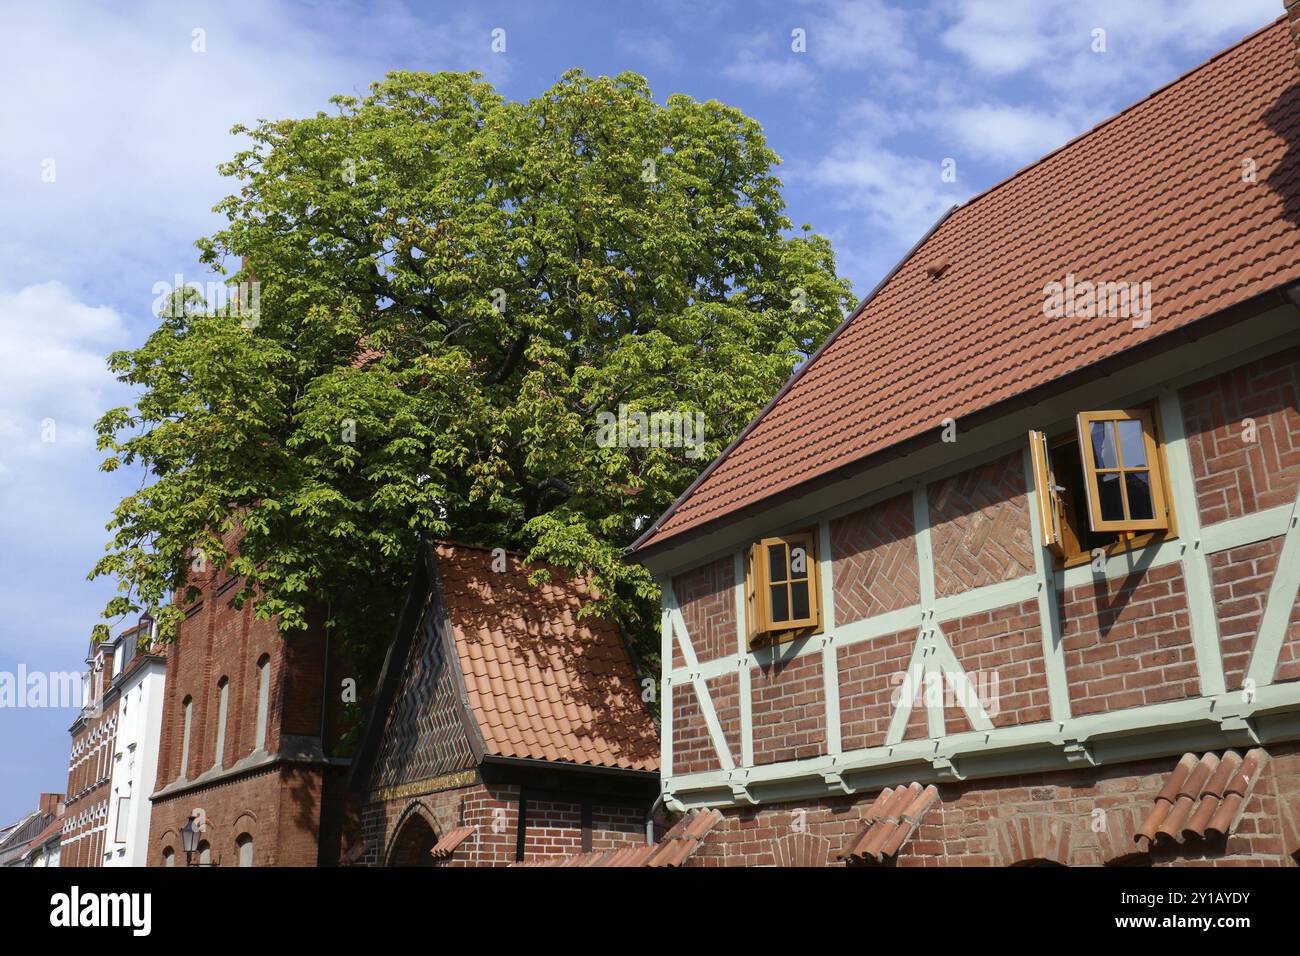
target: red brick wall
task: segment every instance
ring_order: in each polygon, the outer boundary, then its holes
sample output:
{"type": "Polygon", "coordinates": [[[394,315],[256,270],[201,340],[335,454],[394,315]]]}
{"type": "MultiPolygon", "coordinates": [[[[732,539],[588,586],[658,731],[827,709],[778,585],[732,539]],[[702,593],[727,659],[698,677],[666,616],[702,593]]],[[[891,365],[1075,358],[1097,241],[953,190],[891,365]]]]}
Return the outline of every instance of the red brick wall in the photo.
{"type": "Polygon", "coordinates": [[[1062,633],[1072,713],[1081,716],[1199,695],[1199,687],[1190,632],[1185,589],[1180,565],[1172,564],[1108,581],[1098,581],[1066,590],[1061,609],[1062,633]]]}
{"type": "Polygon", "coordinates": [[[1274,677],[1275,682],[1290,681],[1300,679],[1300,596],[1293,606],[1286,636],[1279,655],[1279,661],[1274,677]]]}
{"type": "Polygon", "coordinates": [[[839,680],[842,749],[848,751],[883,745],[893,712],[893,695],[905,676],[917,638],[917,629],[909,629],[837,648],[837,665],[839,680]]]}
{"type": "MultiPolygon", "coordinates": [[[[179,777],[183,730],[183,700],[188,696],[194,700],[187,778],[191,779],[213,767],[217,734],[218,696],[217,682],[224,676],[230,680],[223,765],[227,767],[252,753],[255,742],[258,690],[257,663],[264,654],[270,656],[270,694],[265,745],[267,752],[278,751],[285,707],[286,647],[273,621],[255,620],[251,606],[236,610],[227,603],[232,589],[223,595],[206,594],[203,602],[181,626],[167,666],[163,729],[157,781],[160,787],[179,777]]],[[[302,689],[307,702],[297,705],[315,712],[315,726],[319,728],[320,684],[318,680],[302,689]]],[[[308,633],[294,641],[317,642],[320,635],[308,633]]]]}
{"type": "MultiPolygon", "coordinates": [[[[897,866],[998,866],[1040,861],[1079,865],[1114,864],[1135,852],[1133,837],[1178,758],[1173,756],[1123,765],[938,784],[939,795],[896,859],[897,866]]],[[[788,865],[795,856],[802,865],[843,865],[834,858],[860,830],[862,814],[879,793],[878,789],[849,796],[750,808],[724,808],[725,815],[687,866],[743,866],[788,865]]],[[[1158,846],[1145,858],[1155,865],[1294,866],[1300,849],[1300,755],[1295,744],[1271,749],[1272,756],[1234,831],[1225,842],[1158,846]]]]}
{"type": "Polygon", "coordinates": [[[1283,537],[1277,537],[1211,554],[1209,560],[1226,685],[1228,689],[1239,689],[1253,651],[1269,588],[1278,563],[1283,537]]]}
{"type": "Polygon", "coordinates": [[[930,484],[928,495],[936,595],[946,596],[1030,574],[1035,570],[1030,520],[1028,512],[1023,456],[1020,452],[930,484]]]}
{"type": "Polygon", "coordinates": [[[919,600],[918,566],[911,496],[909,492],[830,522],[835,619],[839,625],[917,604],[919,600]]]}
{"type": "Polygon", "coordinates": [[[741,726],[739,683],[739,675],[733,671],[707,680],[706,684],[712,703],[734,763],[739,764],[741,760],[741,726]]]}
{"type": "Polygon", "coordinates": [[[996,687],[997,698],[984,704],[996,728],[1049,720],[1050,712],[1037,601],[1026,602],[972,615],[942,623],[942,631],[962,667],[977,689],[983,687],[991,693],[996,687]]]}
{"type": "Polygon", "coordinates": [[[177,853],[176,866],[185,863],[178,834],[193,810],[201,807],[207,820],[204,837],[212,846],[212,859],[225,867],[238,865],[239,855],[236,839],[245,832],[253,838],[254,866],[317,866],[322,782],[320,768],[281,766],[266,769],[155,801],[152,809],[149,866],[162,866],[164,847],[171,847],[177,853]]]}
{"type": "MultiPolygon", "coordinates": [[[[211,570],[193,577],[203,592],[182,623],[168,659],[156,788],[172,785],[180,778],[186,696],[193,700],[187,781],[213,771],[217,758],[219,682],[224,677],[229,683],[221,769],[229,770],[255,752],[259,686],[258,660],[268,657],[270,672],[264,751],[270,755],[280,752],[283,734],[320,738],[322,729],[322,696],[326,649],[322,615],[310,615],[308,631],[282,635],[274,621],[256,620],[251,602],[239,610],[229,604],[242,582],[211,570]]],[[[320,857],[325,778],[322,767],[297,764],[262,768],[157,802],[166,811],[151,815],[151,864],[160,864],[164,831],[182,826],[193,808],[200,807],[207,812],[215,856],[219,839],[226,848],[226,865],[237,863],[235,821],[253,837],[255,865],[314,866],[320,857]]],[[[330,844],[338,843],[338,826],[330,828],[330,844]]],[[[328,749],[334,742],[328,736],[321,744],[328,749]]],[[[180,851],[174,832],[168,839],[180,851]]]]}
{"type": "MultiPolygon", "coordinates": [[[[739,648],[734,593],[735,578],[734,557],[728,556],[678,576],[673,579],[673,587],[697,660],[704,661],[737,653],[739,648]]],[[[674,666],[684,666],[678,645],[674,640],[674,666]]]]}
{"type": "Polygon", "coordinates": [[[1183,389],[1180,393],[1201,521],[1205,525],[1276,506],[1293,504],[1300,484],[1300,347],[1253,362],[1183,389]],[[1243,421],[1249,417],[1255,421],[1257,442],[1243,441],[1243,421]]]}
{"type": "MultiPolygon", "coordinates": [[[[360,862],[365,865],[382,865],[405,822],[416,813],[440,836],[455,827],[474,826],[477,831],[446,860],[435,865],[455,867],[507,866],[516,861],[519,787],[503,784],[485,784],[480,781],[463,787],[366,805],[363,815],[367,852],[360,862]]],[[[583,841],[581,803],[552,795],[529,796],[526,789],[525,861],[581,852],[583,841]]],[[[591,809],[591,850],[600,851],[645,842],[643,813],[646,808],[594,802],[591,809]]]]}
{"type": "MultiPolygon", "coordinates": [[[[99,715],[87,716],[72,739],[60,860],[60,866],[102,866],[105,847],[113,837],[116,820],[116,807],[112,804],[110,788],[119,704],[116,698],[101,708],[99,715]]],[[[111,679],[112,660],[111,653],[101,675],[105,689],[111,679]]]]}
{"type": "Polygon", "coordinates": [[[677,683],[672,689],[672,774],[677,775],[718,770],[721,766],[692,682],[677,683]]]}
{"type": "Polygon", "coordinates": [[[751,668],[751,706],[753,753],[755,765],[810,758],[826,753],[826,738],[824,688],[820,654],[813,653],[786,659],[780,658],[764,666],[751,668]]]}

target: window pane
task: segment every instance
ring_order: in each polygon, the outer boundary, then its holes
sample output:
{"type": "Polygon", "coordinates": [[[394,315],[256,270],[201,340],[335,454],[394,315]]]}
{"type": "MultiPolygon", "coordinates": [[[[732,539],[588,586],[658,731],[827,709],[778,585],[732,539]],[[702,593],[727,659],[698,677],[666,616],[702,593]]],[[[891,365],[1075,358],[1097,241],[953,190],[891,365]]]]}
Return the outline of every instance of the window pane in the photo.
{"type": "Polygon", "coordinates": [[[1130,518],[1137,520],[1146,520],[1154,517],[1149,480],[1149,472],[1145,471],[1125,472],[1130,510],[1130,518]]]}
{"type": "Polygon", "coordinates": [[[1099,500],[1098,504],[1102,521],[1123,520],[1125,517],[1119,473],[1098,474],[1099,500]]]}
{"type": "Polygon", "coordinates": [[[808,574],[808,557],[806,549],[801,545],[796,545],[790,548],[790,576],[792,580],[806,579],[808,574]]]}
{"type": "Polygon", "coordinates": [[[768,547],[769,563],[769,582],[779,582],[787,580],[787,571],[786,548],[784,544],[777,544],[768,547]]]}
{"type": "Polygon", "coordinates": [[[1091,437],[1096,467],[1101,468],[1110,468],[1119,467],[1114,442],[1113,422],[1093,422],[1090,426],[1091,437]]]}
{"type": "Polygon", "coordinates": [[[790,620],[788,596],[786,585],[778,585],[770,588],[770,602],[771,618],[772,622],[782,622],[790,620]]]}
{"type": "Polygon", "coordinates": [[[798,582],[791,585],[792,611],[791,620],[797,620],[809,618],[809,590],[807,582],[798,582]]]}
{"type": "Polygon", "coordinates": [[[1119,433],[1120,445],[1124,468],[1139,467],[1145,467],[1147,463],[1142,423],[1138,421],[1127,420],[1116,422],[1119,433]]]}

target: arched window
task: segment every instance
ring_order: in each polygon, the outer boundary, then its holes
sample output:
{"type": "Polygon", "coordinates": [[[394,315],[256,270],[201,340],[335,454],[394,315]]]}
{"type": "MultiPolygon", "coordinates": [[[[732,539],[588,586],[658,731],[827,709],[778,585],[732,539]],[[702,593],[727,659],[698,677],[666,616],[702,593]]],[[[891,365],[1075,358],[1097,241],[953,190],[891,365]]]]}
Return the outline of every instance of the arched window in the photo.
{"type": "Polygon", "coordinates": [[[198,846],[199,864],[203,866],[211,865],[211,848],[209,843],[205,840],[200,842],[198,846]]]}
{"type": "Polygon", "coordinates": [[[186,696],[182,702],[183,714],[182,746],[178,779],[187,779],[190,747],[193,705],[192,697],[186,696]]]}
{"type": "Polygon", "coordinates": [[[264,655],[257,661],[258,677],[258,697],[257,714],[254,749],[258,750],[265,749],[270,689],[270,655],[264,655]]]}
{"type": "Polygon", "coordinates": [[[163,866],[168,867],[175,867],[175,852],[173,848],[168,846],[163,849],[162,854],[163,866]]]}
{"type": "Polygon", "coordinates": [[[224,675],[218,682],[218,704],[217,727],[214,768],[220,769],[223,764],[229,693],[229,680],[224,675]]]}
{"type": "Polygon", "coordinates": [[[253,867],[253,839],[249,833],[242,833],[236,840],[236,844],[238,851],[238,867],[253,867]]]}

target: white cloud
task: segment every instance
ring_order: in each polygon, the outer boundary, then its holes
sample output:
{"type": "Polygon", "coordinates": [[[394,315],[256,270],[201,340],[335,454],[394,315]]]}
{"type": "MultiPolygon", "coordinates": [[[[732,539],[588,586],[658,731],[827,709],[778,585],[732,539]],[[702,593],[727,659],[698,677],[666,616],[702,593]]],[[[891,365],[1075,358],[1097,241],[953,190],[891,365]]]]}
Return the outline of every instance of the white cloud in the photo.
{"type": "Polygon", "coordinates": [[[770,92],[790,90],[809,90],[814,82],[814,73],[805,54],[793,51],[787,42],[783,48],[768,35],[757,35],[738,41],[733,58],[722,70],[723,75],[739,83],[770,92]]]}
{"type": "Polygon", "coordinates": [[[957,144],[965,153],[983,159],[1009,164],[1017,168],[1035,160],[1063,144],[1086,127],[1061,115],[1034,108],[999,104],[982,104],[957,109],[942,118],[938,125],[938,133],[949,132],[954,136],[957,144]]]}
{"type": "Polygon", "coordinates": [[[1167,0],[1138,4],[1125,0],[1102,0],[1084,5],[1073,0],[957,0],[950,25],[940,34],[941,42],[982,73],[994,78],[1024,73],[1055,91],[1089,95],[1093,99],[1137,86],[1151,89],[1172,77],[1171,66],[1176,54],[1211,54],[1281,14],[1281,4],[1274,0],[1167,0]],[[1095,51],[1098,30],[1104,31],[1104,52],[1095,51]]]}
{"type": "Polygon", "coordinates": [[[229,131],[234,124],[328,110],[328,97],[338,93],[363,94],[390,69],[480,69],[498,83],[509,74],[511,58],[490,52],[492,25],[468,13],[449,15],[434,24],[413,15],[403,3],[385,3],[368,10],[351,5],[319,6],[309,16],[285,3],[234,4],[213,2],[181,5],[155,1],[136,6],[129,17],[111,5],[44,4],[13,7],[5,12],[7,46],[0,64],[0,80],[9,92],[3,107],[5,136],[0,137],[0,205],[7,219],[24,223],[22,238],[0,237],[0,288],[54,277],[76,286],[93,267],[100,289],[117,301],[129,296],[146,305],[152,283],[177,271],[194,271],[193,240],[220,227],[211,205],[237,187],[215,170],[242,145],[229,131]],[[54,182],[41,181],[45,160],[54,161],[54,182]],[[205,52],[193,52],[195,29],[202,29],[205,52]]]}
{"type": "MultiPolygon", "coordinates": [[[[820,6],[822,11],[811,16],[808,31],[808,53],[823,69],[869,70],[878,74],[884,71],[911,67],[916,64],[915,28],[918,15],[914,10],[890,6],[882,0],[842,0],[820,6]]],[[[795,22],[800,18],[797,13],[790,13],[795,22]]]]}
{"type": "Polygon", "coordinates": [[[60,443],[93,450],[93,422],[106,409],[110,394],[121,390],[104,363],[107,352],[126,345],[128,337],[122,317],[110,307],[81,304],[62,283],[48,282],[23,288],[15,293],[0,292],[0,354],[7,355],[5,374],[0,377],[0,482],[11,480],[30,460],[51,457],[60,443]]]}
{"type": "Polygon", "coordinates": [[[940,160],[905,156],[879,147],[868,146],[838,151],[814,164],[803,176],[832,194],[835,206],[864,214],[854,224],[859,233],[859,241],[875,242],[887,246],[903,243],[905,248],[916,242],[944,211],[961,199],[954,185],[942,181],[940,160]]]}
{"type": "Polygon", "coordinates": [[[617,40],[618,48],[626,54],[639,59],[660,70],[670,70],[676,68],[680,61],[676,45],[669,37],[656,33],[644,33],[638,34],[622,33],[617,40]]]}

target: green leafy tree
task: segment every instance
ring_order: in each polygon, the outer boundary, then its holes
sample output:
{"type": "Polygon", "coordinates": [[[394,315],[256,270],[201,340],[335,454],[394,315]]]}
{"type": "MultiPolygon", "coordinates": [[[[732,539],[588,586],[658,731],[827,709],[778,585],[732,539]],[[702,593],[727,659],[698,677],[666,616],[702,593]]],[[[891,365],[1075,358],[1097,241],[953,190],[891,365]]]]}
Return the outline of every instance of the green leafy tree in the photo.
{"type": "Polygon", "coordinates": [[[622,551],[728,442],[837,322],[850,301],[825,238],[792,230],[773,169],[779,163],[755,121],[725,105],[674,94],[661,106],[637,74],[593,78],[574,70],[531,102],[509,102],[473,73],[392,73],[364,98],[336,96],[332,113],[235,128],[252,142],[221,168],[240,188],[217,206],[228,225],[197,244],[202,262],[258,290],[256,322],[180,294],[142,347],[112,354],[109,367],[140,395],[135,407],[109,410],[97,424],[105,470],[141,465],[148,479],[115,508],[106,553],[91,572],[120,582],[106,619],[149,607],[170,637],[181,614],[166,599],[185,586],[194,551],[246,578],[235,598],[288,629],[304,628],[308,607],[326,601],[346,643],[359,653],[385,645],[419,533],[514,549],[592,575],[605,612],[644,637],[657,589],[645,569],[621,560],[622,551]],[[633,447],[601,441],[601,427],[622,405],[628,413],[702,412],[706,433],[695,447],[633,447]],[[236,522],[243,527],[237,556],[229,545],[236,522]]]}

